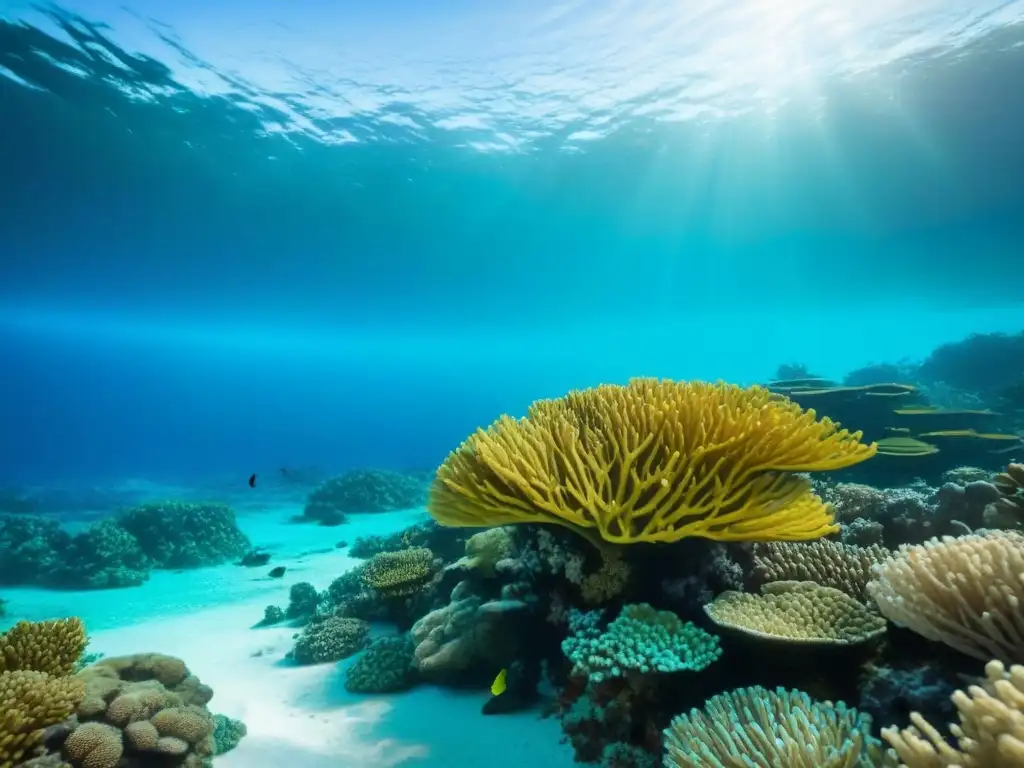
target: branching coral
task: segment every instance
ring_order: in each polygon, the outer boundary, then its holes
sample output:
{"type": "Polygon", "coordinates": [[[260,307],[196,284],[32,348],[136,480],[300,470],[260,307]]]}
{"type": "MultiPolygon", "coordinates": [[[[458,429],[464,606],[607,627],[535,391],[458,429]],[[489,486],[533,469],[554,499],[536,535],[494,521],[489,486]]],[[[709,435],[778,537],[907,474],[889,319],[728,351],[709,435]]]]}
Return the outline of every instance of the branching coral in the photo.
{"type": "Polygon", "coordinates": [[[1005,472],[996,475],[993,482],[1001,497],[996,503],[1000,510],[1014,513],[1018,515],[1024,516],[1024,464],[1010,464],[1005,472]]]}
{"type": "Polygon", "coordinates": [[[881,762],[881,745],[871,734],[871,718],[841,703],[816,702],[804,693],[780,688],[772,691],[756,686],[714,696],[705,703],[704,708],[676,717],[665,732],[666,745],[665,768],[730,768],[741,766],[764,768],[880,768],[888,763],[881,762]]]}
{"type": "Polygon", "coordinates": [[[886,632],[886,621],[862,603],[842,591],[810,582],[770,582],[763,586],[760,595],[726,591],[705,607],[705,611],[714,624],[761,638],[819,645],[850,645],[866,642],[886,632]]]}
{"type": "Polygon", "coordinates": [[[395,552],[383,552],[376,555],[367,563],[362,573],[363,585],[386,597],[399,597],[417,593],[427,585],[438,571],[432,551],[422,547],[414,547],[395,552]]]}
{"type": "Polygon", "coordinates": [[[757,578],[763,582],[795,580],[800,581],[811,581],[821,585],[836,588],[862,601],[867,599],[866,586],[871,577],[871,567],[888,557],[890,551],[879,545],[861,547],[823,539],[812,542],[770,542],[754,545],[754,567],[757,578]]]}
{"type": "Polygon", "coordinates": [[[959,713],[959,724],[950,727],[958,746],[951,746],[939,731],[916,712],[911,714],[912,725],[906,729],[888,728],[882,730],[882,736],[898,753],[901,768],[1019,768],[1024,765],[1024,666],[1013,665],[1008,672],[1000,661],[991,661],[986,667],[986,680],[982,686],[970,686],[967,691],[956,691],[951,698],[959,713]]]}
{"type": "Polygon", "coordinates": [[[587,677],[592,683],[633,674],[669,673],[683,671],[702,671],[722,654],[717,638],[668,611],[657,611],[648,604],[626,605],[618,617],[602,631],[594,622],[576,616],[571,622],[572,635],[562,642],[562,650],[573,664],[573,674],[587,677]]]}
{"type": "Polygon", "coordinates": [[[995,658],[1007,663],[1024,660],[1024,620],[1020,607],[1024,600],[1024,535],[1012,532],[989,531],[983,534],[935,539],[918,546],[905,546],[878,567],[875,579],[868,584],[868,591],[885,617],[899,625],[906,627],[931,640],[942,642],[963,653],[981,660],[995,658]]]}
{"type": "Polygon", "coordinates": [[[720,540],[809,540],[837,531],[830,509],[811,491],[808,479],[795,473],[840,469],[871,458],[876,446],[859,443],[860,433],[851,433],[782,397],[758,386],[745,389],[733,385],[635,379],[625,386],[605,385],[532,404],[524,420],[504,416],[468,438],[440,467],[430,492],[429,511],[441,524],[474,527],[534,522],[559,524],[589,537],[615,543],[668,542],[694,536],[720,540]]]}
{"type": "Polygon", "coordinates": [[[592,573],[583,573],[583,557],[575,556],[568,560],[565,570],[566,577],[572,582],[579,586],[583,601],[589,605],[598,605],[606,603],[621,594],[627,585],[631,575],[631,568],[620,552],[612,550],[601,550],[601,566],[592,573]]]}

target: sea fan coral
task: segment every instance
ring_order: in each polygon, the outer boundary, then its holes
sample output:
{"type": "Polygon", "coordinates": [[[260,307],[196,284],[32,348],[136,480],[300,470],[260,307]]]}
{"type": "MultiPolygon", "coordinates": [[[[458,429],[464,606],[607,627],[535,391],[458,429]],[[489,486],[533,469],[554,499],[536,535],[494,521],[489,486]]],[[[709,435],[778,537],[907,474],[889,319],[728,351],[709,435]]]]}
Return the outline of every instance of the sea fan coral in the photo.
{"type": "Polygon", "coordinates": [[[795,473],[840,469],[871,458],[877,448],[859,443],[860,433],[851,433],[761,386],[744,389],[734,385],[635,379],[625,386],[605,385],[534,403],[523,420],[505,416],[469,437],[441,466],[430,491],[429,512],[444,525],[477,527],[531,522],[561,524],[594,540],[617,543],[672,542],[689,536],[721,540],[810,540],[836,531],[831,511],[811,490],[808,479],[795,473]]]}

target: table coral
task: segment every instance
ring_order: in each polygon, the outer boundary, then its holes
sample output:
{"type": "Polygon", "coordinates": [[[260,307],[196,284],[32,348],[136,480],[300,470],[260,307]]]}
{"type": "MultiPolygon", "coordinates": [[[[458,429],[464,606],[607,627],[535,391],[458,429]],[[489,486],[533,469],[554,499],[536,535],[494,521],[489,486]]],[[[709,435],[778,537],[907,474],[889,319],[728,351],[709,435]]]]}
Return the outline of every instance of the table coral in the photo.
{"type": "Polygon", "coordinates": [[[716,625],[760,638],[790,642],[820,645],[854,645],[871,640],[885,633],[887,624],[883,618],[855,598],[840,590],[809,582],[784,581],[764,584],[759,595],[731,591],[722,593],[705,607],[705,612],[716,625]]]}

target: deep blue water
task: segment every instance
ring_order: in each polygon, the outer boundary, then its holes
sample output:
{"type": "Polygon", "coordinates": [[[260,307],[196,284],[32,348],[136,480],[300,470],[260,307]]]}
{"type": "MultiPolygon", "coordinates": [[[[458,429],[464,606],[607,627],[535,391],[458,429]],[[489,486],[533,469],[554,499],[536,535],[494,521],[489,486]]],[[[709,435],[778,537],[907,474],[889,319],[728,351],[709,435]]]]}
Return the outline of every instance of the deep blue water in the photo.
{"type": "Polygon", "coordinates": [[[1024,140],[1024,4],[919,0],[915,3],[747,2],[487,3],[470,0],[219,3],[91,0],[62,7],[0,6],[0,484],[133,476],[167,478],[294,465],[423,467],[435,464],[474,427],[564,389],[643,375],[764,380],[782,363],[800,361],[836,377],[867,362],[924,357],[935,345],[973,332],[1024,328],[1024,140]]]}

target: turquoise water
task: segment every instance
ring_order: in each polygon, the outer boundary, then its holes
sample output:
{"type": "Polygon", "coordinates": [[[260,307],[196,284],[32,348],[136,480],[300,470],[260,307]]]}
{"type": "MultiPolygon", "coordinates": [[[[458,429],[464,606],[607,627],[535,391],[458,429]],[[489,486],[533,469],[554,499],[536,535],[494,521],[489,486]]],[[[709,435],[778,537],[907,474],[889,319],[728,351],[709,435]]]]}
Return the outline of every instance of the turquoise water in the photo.
{"type": "MultiPolygon", "coordinates": [[[[221,3],[87,0],[48,5],[0,1],[0,629],[77,615],[103,658],[151,652],[178,656],[216,695],[204,710],[247,723],[240,746],[211,758],[218,767],[515,765],[690,768],[663,745],[672,718],[736,686],[785,686],[821,700],[844,700],[874,718],[870,738],[918,710],[938,725],[957,718],[947,695],[991,658],[1024,665],[1024,653],[972,655],[891,615],[873,658],[791,660],[743,650],[706,608],[725,593],[757,591],[748,537],[719,549],[701,537],[618,548],[628,576],[598,601],[582,597],[609,565],[574,532],[611,539],[609,511],[586,527],[537,500],[574,483],[573,450],[598,456],[595,484],[618,476],[610,423],[577,413],[545,446],[486,448],[478,431],[505,414],[523,418],[532,402],[636,377],[767,385],[883,447],[863,466],[830,467],[814,490],[835,507],[840,531],[816,531],[842,547],[921,545],[928,537],[1020,528],[1014,462],[1024,461],[1024,215],[1024,87],[1024,2],[907,2],[606,0],[496,4],[463,0],[221,3]],[[644,602],[723,637],[723,661],[698,672],[583,677],[562,641],[644,602]],[[472,528],[431,526],[459,522],[436,472],[467,439],[469,460],[535,468],[533,489],[470,504],[472,528]],[[370,652],[409,637],[419,653],[397,689],[357,693],[346,688],[370,652]],[[370,583],[384,553],[426,547],[409,562],[430,572],[398,596],[370,583]],[[469,535],[510,523],[509,510],[530,510],[541,525],[508,525],[504,567],[476,565],[469,535]],[[366,637],[309,665],[292,657],[321,622],[366,637]],[[316,608],[255,628],[269,605],[283,609],[309,584],[316,608]],[[511,694],[490,692],[503,669],[511,694]]],[[[658,431],[640,406],[616,417],[672,454],[687,455],[713,432],[658,431]]],[[[819,471],[775,456],[756,472],[819,471]]],[[[124,741],[131,768],[166,764],[124,741]]],[[[45,746],[79,768],[74,739],[45,746]]],[[[864,570],[851,591],[867,604],[864,570]]],[[[553,506],[585,503],[566,491],[553,506]]],[[[856,768],[891,768],[866,756],[856,768]]],[[[751,766],[784,768],[762,754],[751,766]]],[[[747,450],[774,445],[762,435],[747,450]]]]}

